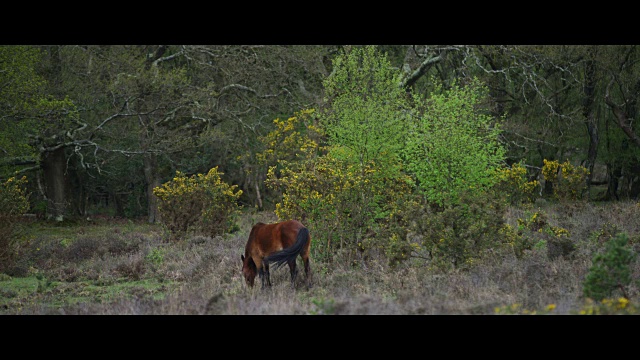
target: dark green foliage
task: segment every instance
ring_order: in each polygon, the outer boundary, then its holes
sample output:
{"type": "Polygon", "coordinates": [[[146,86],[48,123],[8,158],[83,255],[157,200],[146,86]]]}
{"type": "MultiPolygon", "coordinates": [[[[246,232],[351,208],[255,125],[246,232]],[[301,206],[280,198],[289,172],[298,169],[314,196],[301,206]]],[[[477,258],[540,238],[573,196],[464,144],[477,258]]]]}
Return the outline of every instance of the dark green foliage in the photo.
{"type": "MultiPolygon", "coordinates": [[[[415,212],[410,221],[414,224],[411,230],[420,237],[419,244],[413,244],[413,257],[428,259],[431,266],[442,269],[459,268],[471,265],[476,260],[480,259],[485,251],[492,249],[498,249],[501,245],[503,237],[501,231],[504,226],[505,201],[493,192],[479,193],[465,191],[460,194],[459,203],[442,206],[426,206],[415,212]]],[[[402,246],[396,243],[395,248],[405,251],[412,247],[402,246]]],[[[396,255],[393,259],[400,259],[396,255]]]]}
{"type": "Polygon", "coordinates": [[[29,195],[25,189],[26,183],[26,178],[16,179],[14,176],[5,181],[0,181],[0,272],[13,265],[17,251],[21,242],[21,230],[24,226],[24,214],[28,208],[28,199],[29,195]]]}
{"type": "Polygon", "coordinates": [[[533,213],[525,212],[525,218],[517,218],[517,236],[513,238],[515,256],[522,258],[528,251],[546,248],[549,259],[554,259],[560,257],[568,258],[572,257],[575,250],[575,246],[569,236],[570,235],[567,229],[552,225],[547,213],[539,209],[533,213]]]}
{"type": "Polygon", "coordinates": [[[588,273],[583,284],[583,293],[585,297],[600,301],[606,298],[611,298],[616,292],[620,292],[625,298],[628,298],[626,287],[632,282],[630,265],[637,255],[628,247],[628,234],[621,232],[606,243],[604,252],[597,254],[593,257],[593,264],[588,273]]]}
{"type": "Polygon", "coordinates": [[[37,105],[40,98],[39,94],[44,83],[43,78],[36,73],[37,64],[41,61],[41,53],[33,46],[0,46],[0,153],[2,157],[0,163],[0,176],[10,174],[13,169],[10,165],[12,156],[21,159],[33,155],[33,150],[29,147],[27,134],[31,132],[36,123],[30,116],[37,105]]]}

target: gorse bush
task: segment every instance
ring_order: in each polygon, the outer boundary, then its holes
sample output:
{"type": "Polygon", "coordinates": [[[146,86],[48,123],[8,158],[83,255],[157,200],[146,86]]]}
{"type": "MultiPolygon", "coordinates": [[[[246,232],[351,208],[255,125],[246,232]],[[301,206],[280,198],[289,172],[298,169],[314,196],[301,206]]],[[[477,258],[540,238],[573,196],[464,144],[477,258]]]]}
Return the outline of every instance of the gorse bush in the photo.
{"type": "Polygon", "coordinates": [[[598,302],[596,302],[591,298],[586,299],[584,306],[576,312],[577,314],[584,315],[636,315],[640,314],[640,308],[637,304],[631,303],[626,297],[622,297],[615,299],[605,298],[598,302]]]}
{"type": "Polygon", "coordinates": [[[586,178],[589,174],[589,170],[582,166],[573,166],[568,160],[563,163],[560,163],[556,160],[551,161],[544,158],[543,163],[542,173],[545,181],[553,183],[554,196],[560,200],[575,200],[581,198],[583,190],[586,190],[586,178]]]}
{"type": "Polygon", "coordinates": [[[540,183],[536,180],[529,181],[527,177],[527,169],[523,166],[522,162],[512,164],[510,167],[499,168],[496,172],[497,181],[494,187],[499,191],[503,193],[511,204],[514,205],[525,203],[531,203],[534,199],[537,191],[540,187],[540,183]]]}
{"type": "Polygon", "coordinates": [[[308,159],[321,152],[323,148],[320,144],[320,140],[323,135],[322,129],[314,125],[313,126],[315,109],[306,109],[298,112],[286,120],[282,120],[278,118],[273,121],[276,128],[264,136],[258,139],[265,147],[264,151],[256,154],[257,161],[260,165],[271,166],[277,166],[279,161],[292,161],[308,159]]]}
{"type": "Polygon", "coordinates": [[[568,239],[570,234],[567,229],[550,224],[548,214],[540,209],[531,213],[527,211],[524,218],[517,218],[517,230],[518,240],[514,244],[514,252],[517,258],[521,258],[526,252],[534,249],[539,250],[547,249],[547,256],[552,259],[561,256],[569,256],[575,249],[574,244],[568,239]]]}
{"type": "Polygon", "coordinates": [[[635,252],[628,246],[628,234],[621,232],[606,242],[604,252],[595,255],[593,259],[593,264],[585,278],[583,286],[583,293],[585,297],[598,301],[613,297],[614,293],[618,292],[627,299],[628,294],[627,288],[632,281],[630,265],[636,256],[635,252]]]}
{"type": "Polygon", "coordinates": [[[405,194],[410,193],[410,177],[389,177],[380,171],[375,162],[371,161],[363,168],[359,165],[335,157],[332,152],[324,156],[304,162],[288,163],[282,170],[280,178],[275,175],[275,167],[270,168],[266,184],[271,187],[283,190],[282,201],[276,204],[275,212],[280,219],[301,219],[314,233],[313,257],[330,259],[336,249],[357,250],[362,251],[371,246],[374,236],[379,236],[386,231],[399,213],[401,207],[406,205],[402,200],[405,194]]]}
{"type": "Polygon", "coordinates": [[[605,222],[599,229],[592,231],[589,235],[589,240],[599,246],[606,243],[616,235],[620,231],[619,227],[614,224],[610,222],[605,222]]]}
{"type": "Polygon", "coordinates": [[[4,216],[13,217],[25,214],[29,207],[28,196],[26,189],[26,185],[27,181],[25,175],[22,178],[18,179],[14,177],[10,177],[5,181],[0,183],[0,215],[4,216]]]}
{"type": "Polygon", "coordinates": [[[283,194],[273,187],[269,188],[264,181],[271,166],[276,177],[280,177],[280,171],[286,163],[300,161],[321,155],[325,148],[321,144],[324,135],[320,127],[316,126],[317,120],[315,109],[303,109],[286,119],[277,118],[273,121],[274,129],[265,135],[258,137],[254,148],[249,149],[244,153],[238,156],[237,160],[245,164],[244,169],[247,180],[247,185],[253,185],[256,190],[257,207],[262,208],[264,203],[276,203],[283,194]],[[263,185],[267,187],[266,191],[262,192],[263,185]]]}
{"type": "Polygon", "coordinates": [[[493,310],[496,315],[553,315],[557,307],[555,304],[549,304],[540,310],[530,309],[525,308],[522,304],[517,303],[508,305],[497,307],[493,310]]]}
{"type": "Polygon", "coordinates": [[[179,171],[173,179],[154,189],[154,194],[160,199],[159,210],[162,220],[174,238],[182,236],[188,232],[210,236],[214,236],[233,230],[235,226],[235,220],[240,208],[237,204],[237,200],[242,193],[242,189],[236,191],[237,185],[230,185],[221,180],[219,170],[215,166],[206,174],[199,174],[188,177],[179,171]]]}
{"type": "Polygon", "coordinates": [[[15,256],[16,246],[18,241],[17,236],[17,231],[19,227],[19,221],[22,215],[28,211],[29,207],[28,194],[26,190],[26,176],[21,178],[10,177],[5,181],[0,183],[0,272],[11,264],[15,256]]]}

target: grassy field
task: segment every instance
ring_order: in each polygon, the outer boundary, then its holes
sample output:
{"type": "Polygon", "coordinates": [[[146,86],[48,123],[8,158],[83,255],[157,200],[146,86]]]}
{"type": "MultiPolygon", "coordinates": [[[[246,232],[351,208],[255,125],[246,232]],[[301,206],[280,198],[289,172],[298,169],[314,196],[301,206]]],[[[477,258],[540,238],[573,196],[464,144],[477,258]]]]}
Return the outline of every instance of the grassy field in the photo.
{"type": "Polygon", "coordinates": [[[552,314],[611,313],[634,314],[638,306],[640,266],[636,260],[631,266],[633,281],[628,287],[629,302],[613,299],[609,302],[592,304],[583,297],[583,284],[595,254],[602,251],[601,240],[606,232],[624,231],[628,234],[636,254],[640,237],[640,207],[637,202],[556,204],[541,202],[530,209],[510,208],[507,214],[507,222],[514,225],[533,211],[545,212],[549,224],[566,229],[575,248],[571,256],[553,256],[549,248],[542,246],[528,250],[520,257],[505,255],[484,258],[469,269],[444,273],[431,270],[421,262],[409,261],[391,268],[383,258],[371,258],[357,266],[348,266],[349,261],[335,261],[329,264],[312,260],[314,286],[309,289],[303,286],[290,288],[288,268],[284,267],[272,271],[273,287],[269,289],[247,288],[241,274],[241,256],[251,227],[256,221],[271,222],[276,220],[274,213],[245,213],[241,219],[239,232],[219,237],[191,236],[178,242],[168,242],[162,226],[120,219],[104,218],[64,225],[33,221],[22,231],[23,242],[19,257],[11,270],[0,274],[0,314],[86,314],[109,315],[144,314],[148,315],[173,314],[197,315],[202,314],[291,314],[295,315],[344,314],[398,314],[403,315],[466,314],[552,314]]]}

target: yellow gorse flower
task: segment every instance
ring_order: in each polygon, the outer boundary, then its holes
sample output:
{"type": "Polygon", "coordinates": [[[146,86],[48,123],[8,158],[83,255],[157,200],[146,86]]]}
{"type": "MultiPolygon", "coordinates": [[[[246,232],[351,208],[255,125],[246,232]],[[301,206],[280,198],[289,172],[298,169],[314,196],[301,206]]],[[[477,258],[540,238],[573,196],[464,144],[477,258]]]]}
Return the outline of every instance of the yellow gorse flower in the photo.
{"type": "Polygon", "coordinates": [[[184,173],[177,171],[173,179],[153,189],[153,193],[160,199],[159,208],[164,222],[172,233],[181,233],[193,228],[198,228],[203,232],[213,235],[228,230],[226,227],[227,219],[232,218],[238,211],[237,199],[243,194],[242,190],[237,189],[237,185],[230,185],[222,181],[218,168],[214,167],[205,174],[200,173],[187,177],[184,173]]]}

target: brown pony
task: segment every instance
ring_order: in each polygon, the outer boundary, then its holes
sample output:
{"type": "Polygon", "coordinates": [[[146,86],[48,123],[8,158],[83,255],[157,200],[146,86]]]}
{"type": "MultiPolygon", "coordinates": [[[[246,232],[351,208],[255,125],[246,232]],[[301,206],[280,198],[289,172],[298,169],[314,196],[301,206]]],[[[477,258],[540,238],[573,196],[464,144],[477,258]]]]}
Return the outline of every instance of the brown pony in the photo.
{"type": "Polygon", "coordinates": [[[297,276],[296,259],[299,254],[302,259],[305,271],[307,287],[311,285],[309,255],[311,240],[308,229],[303,224],[296,220],[290,220],[271,224],[257,223],[252,228],[245,249],[245,254],[241,256],[243,264],[242,271],[248,287],[252,287],[257,273],[261,279],[262,287],[271,286],[269,270],[269,264],[273,263],[276,268],[286,263],[289,265],[292,286],[295,286],[295,281],[297,276]]]}

